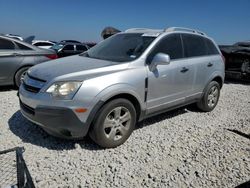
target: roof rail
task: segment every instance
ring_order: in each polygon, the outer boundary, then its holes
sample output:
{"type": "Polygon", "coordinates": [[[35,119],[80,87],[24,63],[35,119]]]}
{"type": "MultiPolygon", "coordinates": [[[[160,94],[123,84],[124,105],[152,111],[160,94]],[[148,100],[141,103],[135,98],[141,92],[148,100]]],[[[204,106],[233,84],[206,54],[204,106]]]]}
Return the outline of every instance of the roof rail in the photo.
{"type": "Polygon", "coordinates": [[[163,32],[163,30],[157,29],[142,28],[133,28],[125,30],[125,32],[163,32]]]}
{"type": "Polygon", "coordinates": [[[184,31],[188,32],[195,33],[206,36],[206,34],[205,33],[198,30],[188,28],[176,27],[172,27],[168,28],[164,30],[165,32],[178,31],[184,31]]]}

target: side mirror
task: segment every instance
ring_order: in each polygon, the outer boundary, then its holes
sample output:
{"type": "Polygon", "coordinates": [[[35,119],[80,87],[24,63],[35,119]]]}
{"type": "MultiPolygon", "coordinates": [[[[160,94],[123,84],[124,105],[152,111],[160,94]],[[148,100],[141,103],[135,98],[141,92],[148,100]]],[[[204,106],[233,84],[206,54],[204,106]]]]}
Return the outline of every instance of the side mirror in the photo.
{"type": "Polygon", "coordinates": [[[152,60],[152,62],[150,64],[150,70],[154,71],[156,69],[157,65],[166,65],[170,64],[170,56],[167,54],[161,53],[157,53],[159,54],[156,54],[152,60]]]}

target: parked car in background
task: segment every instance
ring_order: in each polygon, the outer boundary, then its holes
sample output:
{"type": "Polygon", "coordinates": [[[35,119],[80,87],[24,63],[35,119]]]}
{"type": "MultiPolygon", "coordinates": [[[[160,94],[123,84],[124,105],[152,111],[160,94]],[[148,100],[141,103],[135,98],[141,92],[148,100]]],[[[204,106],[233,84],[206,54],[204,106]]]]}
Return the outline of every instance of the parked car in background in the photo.
{"type": "Polygon", "coordinates": [[[19,90],[21,112],[26,118],[39,125],[50,134],[66,138],[81,138],[88,134],[97,143],[103,147],[115,147],[125,142],[134,129],[136,122],[157,114],[195,102],[200,110],[207,112],[212,111],[217,105],[224,79],[224,64],[222,55],[218,47],[212,39],[205,34],[196,30],[181,28],[169,28],[163,30],[141,29],[131,29],[109,37],[84,53],[35,66],[29,70],[19,90]]]}
{"type": "Polygon", "coordinates": [[[81,45],[81,42],[74,40],[63,40],[59,42],[62,43],[80,43],[81,45]]]}
{"type": "Polygon", "coordinates": [[[25,42],[16,39],[3,36],[0,36],[0,85],[15,85],[19,87],[21,83],[21,81],[29,68],[34,65],[53,59],[57,58],[57,56],[55,52],[51,50],[47,50],[39,48],[25,42]]]}
{"type": "Polygon", "coordinates": [[[49,49],[54,45],[57,44],[55,42],[43,40],[33,40],[32,43],[32,45],[34,45],[40,48],[49,49]]]}
{"type": "Polygon", "coordinates": [[[107,26],[109,27],[105,27],[101,33],[102,38],[105,39],[109,38],[111,36],[120,32],[121,32],[121,31],[113,27],[107,26]]]}
{"type": "Polygon", "coordinates": [[[84,42],[82,43],[86,45],[90,48],[94,47],[97,43],[93,42],[84,42]]]}
{"type": "Polygon", "coordinates": [[[79,54],[83,52],[88,50],[90,48],[87,45],[83,44],[76,42],[78,43],[72,42],[61,42],[59,43],[58,43],[52,46],[51,49],[55,50],[58,56],[59,57],[63,57],[79,54]]]}
{"type": "Polygon", "coordinates": [[[21,36],[12,34],[5,34],[5,36],[11,38],[16,39],[22,41],[23,41],[23,38],[21,36]]]}
{"type": "Polygon", "coordinates": [[[225,58],[225,67],[226,77],[230,78],[241,79],[245,80],[250,81],[250,41],[245,41],[247,42],[238,42],[233,45],[222,45],[221,44],[220,49],[222,53],[225,58]]]}

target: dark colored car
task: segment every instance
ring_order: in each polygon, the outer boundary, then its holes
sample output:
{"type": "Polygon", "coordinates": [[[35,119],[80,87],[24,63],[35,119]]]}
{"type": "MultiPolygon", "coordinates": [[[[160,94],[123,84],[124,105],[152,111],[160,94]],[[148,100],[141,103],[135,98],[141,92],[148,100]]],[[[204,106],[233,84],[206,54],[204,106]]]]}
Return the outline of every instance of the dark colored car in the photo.
{"type": "Polygon", "coordinates": [[[19,87],[21,83],[21,81],[26,73],[27,70],[32,66],[49,60],[57,58],[57,56],[55,52],[51,50],[42,49],[22,41],[15,39],[3,36],[0,36],[0,85],[15,85],[19,87]]]}
{"type": "Polygon", "coordinates": [[[62,43],[80,43],[81,45],[81,42],[74,40],[63,40],[59,42],[62,43]]]}
{"type": "Polygon", "coordinates": [[[58,56],[59,57],[63,57],[79,54],[83,52],[88,50],[90,48],[87,45],[79,43],[67,42],[61,42],[59,43],[58,43],[51,47],[51,49],[55,50],[58,56]]]}
{"type": "Polygon", "coordinates": [[[225,67],[226,77],[231,78],[247,80],[250,80],[250,42],[238,42],[233,45],[229,46],[223,45],[219,46],[222,53],[225,58],[225,67]]]}
{"type": "Polygon", "coordinates": [[[86,45],[90,48],[94,47],[97,43],[93,42],[84,42],[82,43],[86,45]]]}

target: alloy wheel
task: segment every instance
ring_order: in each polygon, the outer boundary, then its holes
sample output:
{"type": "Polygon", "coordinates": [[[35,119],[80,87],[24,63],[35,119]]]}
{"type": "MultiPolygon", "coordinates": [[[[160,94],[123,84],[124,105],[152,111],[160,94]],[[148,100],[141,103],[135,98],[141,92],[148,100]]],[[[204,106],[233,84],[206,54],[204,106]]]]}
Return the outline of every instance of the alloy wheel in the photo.
{"type": "Polygon", "coordinates": [[[128,132],[131,125],[131,114],[127,108],[121,106],[115,108],[109,112],[104,121],[104,131],[105,135],[108,139],[116,141],[121,139],[122,137],[126,135],[127,131],[128,132]]]}
{"type": "Polygon", "coordinates": [[[219,92],[219,91],[218,87],[214,86],[212,87],[211,88],[208,95],[208,106],[211,108],[213,108],[216,104],[218,100],[219,92]]]}

